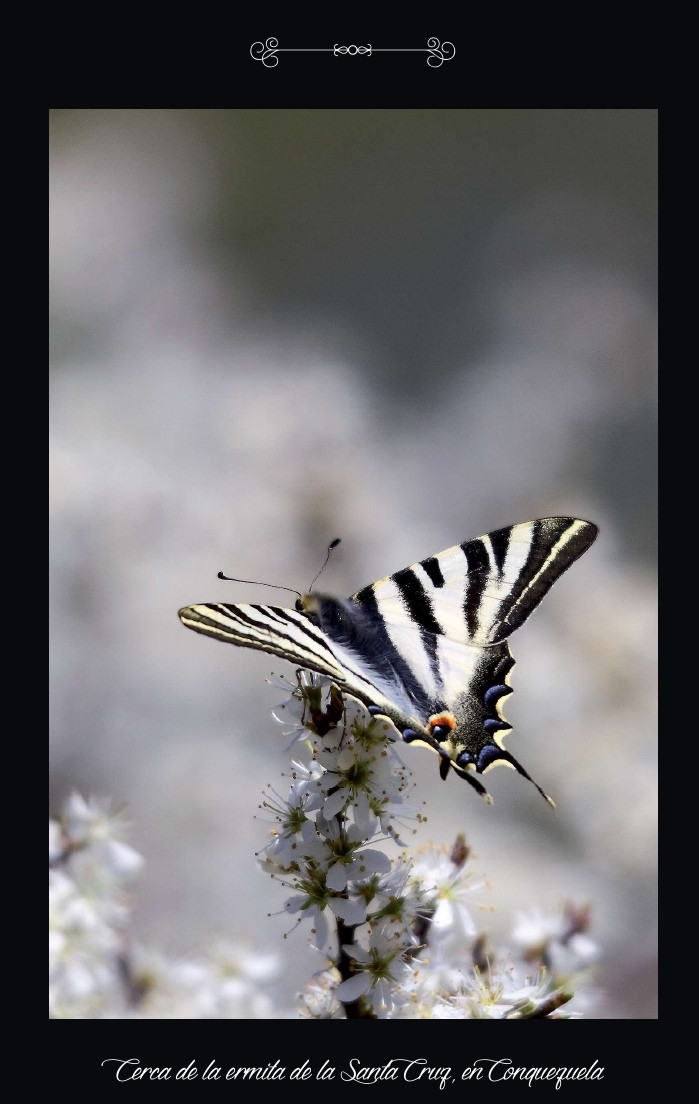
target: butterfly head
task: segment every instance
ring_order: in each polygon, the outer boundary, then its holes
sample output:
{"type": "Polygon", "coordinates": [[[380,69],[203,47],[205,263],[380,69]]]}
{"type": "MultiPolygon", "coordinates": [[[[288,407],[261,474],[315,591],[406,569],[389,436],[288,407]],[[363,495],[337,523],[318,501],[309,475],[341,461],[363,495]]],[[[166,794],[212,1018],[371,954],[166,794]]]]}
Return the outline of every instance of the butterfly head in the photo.
{"type": "Polygon", "coordinates": [[[307,594],[302,596],[295,602],[295,608],[324,633],[333,640],[340,643],[349,643],[356,637],[358,615],[356,610],[351,602],[327,595],[315,594],[307,594]]]}

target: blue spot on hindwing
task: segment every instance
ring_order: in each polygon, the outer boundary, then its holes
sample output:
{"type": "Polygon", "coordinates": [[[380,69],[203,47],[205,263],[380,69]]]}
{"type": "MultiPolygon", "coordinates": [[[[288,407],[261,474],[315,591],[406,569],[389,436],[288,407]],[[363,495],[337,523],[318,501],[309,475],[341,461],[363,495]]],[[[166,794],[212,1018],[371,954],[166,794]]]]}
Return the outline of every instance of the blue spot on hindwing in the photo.
{"type": "Polygon", "coordinates": [[[512,688],[504,684],[500,684],[490,687],[486,692],[483,700],[486,709],[490,711],[495,709],[496,705],[501,698],[512,693],[512,688]]]}
{"type": "Polygon", "coordinates": [[[494,745],[488,745],[479,752],[477,764],[478,770],[480,772],[484,771],[490,764],[502,756],[501,750],[494,745]]]}
{"type": "Polygon", "coordinates": [[[489,718],[483,721],[483,727],[488,734],[491,735],[498,731],[505,729],[506,730],[510,730],[510,725],[506,722],[502,720],[489,718]]]}

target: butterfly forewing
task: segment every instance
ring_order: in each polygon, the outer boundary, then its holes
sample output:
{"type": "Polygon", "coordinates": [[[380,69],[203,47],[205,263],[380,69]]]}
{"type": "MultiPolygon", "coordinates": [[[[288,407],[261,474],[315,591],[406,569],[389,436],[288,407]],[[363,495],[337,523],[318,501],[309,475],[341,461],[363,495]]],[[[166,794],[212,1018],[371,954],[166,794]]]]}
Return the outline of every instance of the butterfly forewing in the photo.
{"type": "Polygon", "coordinates": [[[215,639],[263,651],[328,677],[366,702],[393,708],[399,715],[417,718],[400,680],[393,672],[385,673],[367,663],[366,657],[360,657],[345,646],[329,638],[303,614],[291,609],[261,605],[212,603],[189,606],[179,610],[179,618],[185,626],[215,639]]]}
{"type": "Polygon", "coordinates": [[[295,664],[308,667],[332,678],[341,678],[344,669],[336,660],[326,637],[305,617],[293,611],[279,607],[260,605],[211,603],[189,606],[179,611],[179,617],[185,626],[216,639],[274,654],[295,664]]]}
{"type": "Polygon", "coordinates": [[[447,636],[454,641],[481,647],[503,641],[522,624],[559,577],[594,542],[598,529],[593,523],[574,518],[546,518],[501,529],[447,549],[364,588],[352,597],[361,607],[374,602],[390,633],[405,626],[414,626],[447,636]]]}

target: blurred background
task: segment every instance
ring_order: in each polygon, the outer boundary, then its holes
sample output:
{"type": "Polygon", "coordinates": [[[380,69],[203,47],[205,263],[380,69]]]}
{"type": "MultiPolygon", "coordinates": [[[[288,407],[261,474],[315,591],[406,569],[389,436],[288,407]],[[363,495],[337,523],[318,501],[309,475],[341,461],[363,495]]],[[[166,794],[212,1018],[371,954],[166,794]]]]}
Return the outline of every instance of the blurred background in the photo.
{"type": "Polygon", "coordinates": [[[333,537],[343,538],[323,578],[323,589],[343,595],[445,547],[505,525],[557,513],[597,521],[601,537],[510,642],[517,664],[505,715],[515,724],[508,746],[559,806],[553,814],[530,784],[509,770],[489,773],[492,809],[452,776],[445,786],[428,751],[405,749],[428,817],[414,841],[449,844],[463,830],[491,884],[479,922],[497,938],[520,908],[589,902],[602,958],[595,1015],[600,1018],[656,1017],[655,485],[656,281],[656,111],[641,110],[60,110],[51,116],[51,302],[52,814],[73,788],[127,805],[146,868],[137,888],[136,934],[171,955],[187,954],[219,935],[283,954],[282,1003],[320,966],[302,927],[285,941],[284,889],[259,872],[254,856],[267,839],[256,811],[267,783],[285,791],[283,741],[268,711],[281,697],[263,679],[292,670],[269,656],[221,645],[184,630],[175,615],[181,605],[209,601],[294,602],[260,587],[220,582],[217,571],[307,589],[333,537]]]}

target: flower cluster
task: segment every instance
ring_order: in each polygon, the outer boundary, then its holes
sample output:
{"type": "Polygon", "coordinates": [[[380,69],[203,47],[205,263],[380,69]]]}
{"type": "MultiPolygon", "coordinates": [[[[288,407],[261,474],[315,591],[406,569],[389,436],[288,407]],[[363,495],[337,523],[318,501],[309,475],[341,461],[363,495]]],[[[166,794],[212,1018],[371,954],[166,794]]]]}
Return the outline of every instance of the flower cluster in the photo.
{"type": "MultiPolygon", "coordinates": [[[[302,994],[295,1014],[305,1018],[558,1018],[590,1011],[586,974],[598,951],[589,934],[589,909],[566,904],[555,913],[519,913],[508,945],[493,951],[475,921],[484,884],[472,875],[469,849],[463,836],[458,836],[450,849],[429,845],[410,857],[403,839],[425,818],[413,801],[411,777],[399,755],[400,737],[391,722],[321,677],[299,670],[296,684],[284,683],[288,697],[275,714],[294,750],[288,796],[269,790],[261,806],[269,826],[269,840],[257,857],[262,869],[287,887],[284,909],[298,926],[308,920],[312,942],[325,960],[302,994]]],[[[50,1015],[64,1018],[271,1018],[292,1014],[273,1004],[265,985],[278,970],[274,958],[219,941],[207,954],[177,961],[136,944],[129,936],[130,904],[126,887],[144,861],[122,838],[126,824],[106,803],[73,794],[49,827],[50,949],[50,1015]]]]}
{"type": "Polygon", "coordinates": [[[567,922],[556,916],[538,924],[520,917],[512,939],[512,954],[491,955],[473,920],[473,898],[482,887],[468,870],[469,849],[461,836],[449,852],[430,847],[412,860],[401,855],[392,860],[381,845],[405,846],[398,833],[422,815],[407,802],[410,775],[396,752],[397,731],[391,723],[319,676],[299,670],[296,684],[283,683],[288,698],[273,712],[286,737],[301,750],[295,762],[288,799],[270,792],[262,806],[273,817],[269,842],[259,856],[262,867],[291,891],[283,906],[297,921],[310,920],[313,944],[331,960],[300,995],[300,1015],[312,1018],[400,1017],[411,1018],[528,1018],[552,1016],[574,995],[570,984],[597,953],[583,932],[587,925],[585,910],[566,910],[567,922]]]}
{"type": "Polygon", "coordinates": [[[395,865],[379,844],[401,841],[399,832],[420,816],[406,801],[410,775],[393,747],[397,732],[388,718],[375,716],[357,699],[342,695],[326,678],[299,671],[297,686],[283,683],[289,697],[274,712],[288,735],[301,744],[300,759],[294,761],[289,798],[270,793],[262,806],[273,815],[270,841],[260,856],[262,867],[292,890],[284,905],[287,912],[309,922],[315,947],[330,952],[338,967],[338,982],[333,988],[324,976],[317,996],[309,995],[306,1002],[313,1007],[330,993],[353,1014],[389,1015],[401,997],[405,977],[411,972],[410,954],[418,943],[414,930],[418,900],[406,893],[407,871],[402,864],[395,865]]]}
{"type": "Polygon", "coordinates": [[[278,970],[274,959],[225,943],[216,943],[206,955],[175,960],[136,944],[129,936],[130,905],[125,886],[143,866],[143,858],[120,838],[127,826],[122,813],[112,813],[107,802],[72,794],[65,803],[58,819],[49,821],[49,1013],[52,1018],[265,1018],[272,1014],[270,998],[260,987],[278,970]]]}

